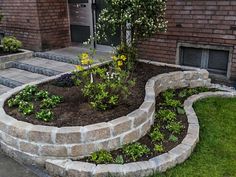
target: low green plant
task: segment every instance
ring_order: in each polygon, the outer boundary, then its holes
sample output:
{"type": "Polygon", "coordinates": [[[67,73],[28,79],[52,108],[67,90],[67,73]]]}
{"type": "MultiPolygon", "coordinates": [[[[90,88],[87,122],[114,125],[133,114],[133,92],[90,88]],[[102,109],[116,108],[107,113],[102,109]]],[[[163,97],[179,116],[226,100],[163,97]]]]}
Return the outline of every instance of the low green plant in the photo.
{"type": "Polygon", "coordinates": [[[178,95],[178,97],[183,98],[185,98],[189,96],[188,91],[188,89],[184,89],[181,91],[180,92],[178,95]]]}
{"type": "Polygon", "coordinates": [[[173,142],[177,142],[178,141],[178,137],[177,137],[174,135],[170,135],[169,137],[169,141],[173,142]]]}
{"type": "Polygon", "coordinates": [[[185,113],[185,112],[184,108],[180,107],[177,107],[177,113],[181,115],[184,115],[185,113]]]}
{"type": "Polygon", "coordinates": [[[173,134],[180,134],[182,130],[184,127],[181,122],[172,121],[171,123],[170,121],[166,127],[166,129],[172,133],[173,134]]]}
{"type": "Polygon", "coordinates": [[[159,153],[160,153],[164,152],[164,146],[161,144],[155,144],[154,147],[154,151],[158,152],[159,153]]]}
{"type": "Polygon", "coordinates": [[[26,86],[24,89],[17,94],[20,98],[21,100],[26,101],[32,101],[34,96],[37,91],[38,90],[36,86],[26,86]]]}
{"type": "Polygon", "coordinates": [[[46,109],[54,108],[55,106],[61,102],[62,98],[63,97],[53,95],[53,96],[43,99],[41,104],[40,107],[46,109]]]}
{"type": "Polygon", "coordinates": [[[40,120],[43,120],[44,122],[48,122],[52,120],[54,115],[52,111],[48,109],[42,109],[41,111],[36,113],[36,118],[40,120]]]}
{"type": "Polygon", "coordinates": [[[171,121],[174,121],[176,118],[176,113],[168,109],[162,109],[164,110],[159,110],[156,115],[157,117],[163,121],[169,121],[167,122],[171,121]]]}
{"type": "Polygon", "coordinates": [[[150,134],[150,136],[153,142],[162,141],[164,140],[164,134],[160,132],[162,131],[159,130],[159,127],[156,127],[150,134]]]}
{"type": "Polygon", "coordinates": [[[182,107],[182,105],[180,101],[179,100],[171,99],[166,99],[164,105],[167,106],[175,108],[180,107],[182,107]]]}
{"type": "Polygon", "coordinates": [[[118,155],[115,159],[114,163],[115,162],[117,164],[124,164],[124,159],[122,155],[118,155]]]}
{"type": "Polygon", "coordinates": [[[104,150],[100,150],[100,151],[95,152],[91,154],[91,158],[90,159],[91,161],[96,163],[97,164],[103,164],[112,163],[114,161],[112,156],[110,152],[104,150]]]}
{"type": "Polygon", "coordinates": [[[16,95],[16,96],[8,100],[8,102],[7,102],[9,107],[14,107],[19,105],[19,104],[22,100],[20,96],[18,95],[16,95]]]}
{"type": "Polygon", "coordinates": [[[19,111],[21,112],[25,115],[29,115],[33,113],[34,109],[34,105],[31,103],[23,101],[20,101],[19,106],[19,111]]]}
{"type": "Polygon", "coordinates": [[[174,90],[168,89],[170,90],[165,90],[167,91],[163,92],[162,96],[163,96],[165,100],[173,99],[175,95],[174,92],[174,90]]]}
{"type": "Polygon", "coordinates": [[[22,47],[22,43],[14,37],[13,37],[7,36],[9,37],[4,37],[2,40],[2,47],[4,52],[8,52],[13,53],[18,51],[20,47],[21,48],[22,47]]]}
{"type": "Polygon", "coordinates": [[[149,153],[150,153],[150,149],[147,146],[137,142],[136,143],[130,144],[123,147],[123,153],[134,161],[137,161],[137,159],[149,153]]]}
{"type": "Polygon", "coordinates": [[[35,94],[36,100],[41,100],[45,99],[49,97],[49,92],[44,90],[42,90],[40,91],[35,94]]]}

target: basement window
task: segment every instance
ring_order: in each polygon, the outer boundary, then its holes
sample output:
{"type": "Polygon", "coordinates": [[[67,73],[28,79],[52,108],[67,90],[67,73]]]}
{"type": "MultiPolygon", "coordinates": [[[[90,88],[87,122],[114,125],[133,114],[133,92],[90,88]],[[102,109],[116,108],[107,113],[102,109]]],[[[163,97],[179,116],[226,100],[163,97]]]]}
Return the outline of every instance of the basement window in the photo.
{"type": "Polygon", "coordinates": [[[229,59],[229,50],[210,49],[204,48],[183,47],[182,47],[180,47],[180,64],[182,65],[201,68],[206,69],[210,72],[212,73],[224,75],[228,75],[227,74],[229,59]]]}

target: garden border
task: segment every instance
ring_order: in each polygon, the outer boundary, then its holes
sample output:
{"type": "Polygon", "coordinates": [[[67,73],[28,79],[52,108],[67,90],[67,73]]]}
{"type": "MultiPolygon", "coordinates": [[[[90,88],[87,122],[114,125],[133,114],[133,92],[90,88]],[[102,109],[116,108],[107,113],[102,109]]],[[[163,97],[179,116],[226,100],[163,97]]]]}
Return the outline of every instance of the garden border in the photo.
{"type": "Polygon", "coordinates": [[[78,176],[89,177],[93,176],[95,177],[115,176],[145,177],[145,176],[153,174],[155,172],[163,172],[172,167],[183,162],[190,156],[196,145],[199,140],[199,126],[198,119],[194,110],[193,105],[195,102],[205,98],[217,96],[218,97],[236,97],[236,92],[205,92],[200,94],[189,97],[184,103],[184,107],[188,120],[189,125],[187,133],[187,136],[183,139],[182,143],[166,153],[159,156],[153,158],[148,161],[129,163],[122,165],[115,164],[101,165],[97,165],[89,163],[83,162],[74,162],[70,160],[46,160],[46,168],[49,173],[54,176],[64,177],[67,176],[80,177],[78,176]]]}
{"type": "Polygon", "coordinates": [[[30,58],[33,56],[33,52],[28,50],[22,49],[18,50],[20,51],[20,53],[16,53],[2,56],[0,56],[0,69],[4,69],[8,68],[8,62],[10,62],[23,59],[30,58]]]}
{"type": "MultiPolygon", "coordinates": [[[[154,121],[155,105],[155,97],[161,92],[171,88],[193,87],[206,86],[210,85],[209,73],[205,70],[199,69],[195,71],[181,71],[162,74],[149,79],[145,88],[146,93],[145,100],[138,110],[136,110],[126,116],[119,118],[109,122],[96,124],[83,127],[64,127],[60,128],[47,126],[33,125],[29,123],[18,121],[12,117],[7,116],[3,108],[4,103],[9,97],[23,89],[25,85],[12,90],[0,97],[0,136],[2,149],[10,155],[19,160],[29,163],[44,165],[46,159],[65,159],[69,158],[74,159],[79,159],[101,149],[111,150],[119,148],[123,145],[136,141],[146,134],[149,130],[154,121]]],[[[57,76],[52,77],[36,82],[29,84],[33,85],[52,80],[61,76],[62,74],[57,76]]]]}

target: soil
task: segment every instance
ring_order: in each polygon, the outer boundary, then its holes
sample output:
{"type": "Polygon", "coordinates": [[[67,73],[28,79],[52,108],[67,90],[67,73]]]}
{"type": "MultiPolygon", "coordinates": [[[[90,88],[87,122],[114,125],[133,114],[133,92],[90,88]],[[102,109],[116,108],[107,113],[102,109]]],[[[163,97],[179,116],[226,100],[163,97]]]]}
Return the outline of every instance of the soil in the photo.
{"type": "MultiPolygon", "coordinates": [[[[164,73],[179,71],[179,69],[173,68],[168,67],[156,66],[150,64],[140,63],[136,63],[133,75],[136,79],[137,77],[136,86],[131,90],[131,94],[128,98],[126,102],[122,102],[116,107],[110,110],[104,111],[99,111],[94,109],[90,106],[88,102],[83,96],[79,88],[70,83],[68,87],[63,87],[59,84],[63,82],[71,83],[71,80],[66,76],[54,81],[49,82],[39,86],[40,89],[46,90],[50,93],[56,95],[63,96],[63,102],[53,109],[54,115],[54,120],[50,122],[44,122],[36,119],[34,114],[26,117],[15,108],[10,108],[5,104],[4,108],[7,114],[19,120],[31,123],[37,125],[42,125],[62,127],[65,126],[84,126],[97,123],[110,121],[119,117],[126,115],[139,108],[139,106],[143,103],[145,94],[145,83],[152,77],[164,73]]],[[[39,106],[36,109],[37,112],[39,110],[39,106]]]]}
{"type": "Polygon", "coordinates": [[[13,54],[17,53],[21,53],[21,51],[16,52],[12,53],[8,52],[4,52],[2,48],[0,46],[0,56],[4,56],[13,54]]]}

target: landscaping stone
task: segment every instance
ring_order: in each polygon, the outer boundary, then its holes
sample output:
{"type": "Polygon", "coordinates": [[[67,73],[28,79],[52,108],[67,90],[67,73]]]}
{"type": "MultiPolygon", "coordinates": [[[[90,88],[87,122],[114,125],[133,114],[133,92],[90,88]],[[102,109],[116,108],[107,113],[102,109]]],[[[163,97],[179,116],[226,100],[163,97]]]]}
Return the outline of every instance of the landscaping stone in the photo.
{"type": "Polygon", "coordinates": [[[111,133],[110,126],[106,123],[99,123],[97,124],[85,126],[83,129],[83,135],[82,133],[83,138],[83,141],[87,141],[88,142],[104,139],[110,138],[111,137],[111,133]]]}

